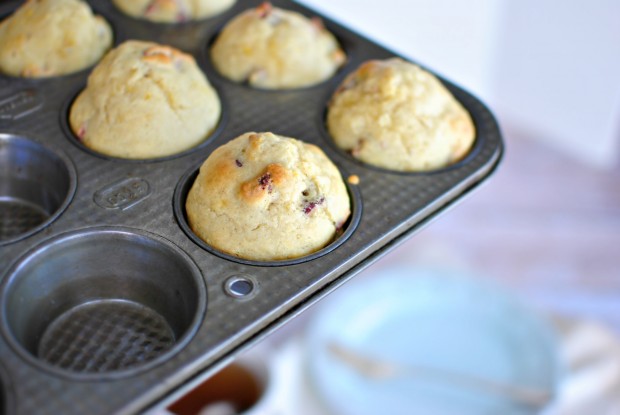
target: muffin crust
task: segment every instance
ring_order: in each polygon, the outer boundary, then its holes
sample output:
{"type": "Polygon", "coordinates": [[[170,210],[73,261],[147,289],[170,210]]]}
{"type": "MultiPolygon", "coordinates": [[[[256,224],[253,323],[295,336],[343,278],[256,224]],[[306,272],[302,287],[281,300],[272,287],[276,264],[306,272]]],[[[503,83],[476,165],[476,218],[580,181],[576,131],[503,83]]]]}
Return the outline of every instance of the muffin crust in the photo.
{"type": "Polygon", "coordinates": [[[197,236],[216,249],[245,259],[265,261],[289,259],[303,256],[319,250],[331,242],[350,216],[350,202],[348,192],[338,169],[318,147],[298,140],[269,133],[258,133],[251,132],[242,135],[215,150],[204,162],[187,198],[185,207],[190,227],[197,236]]]}

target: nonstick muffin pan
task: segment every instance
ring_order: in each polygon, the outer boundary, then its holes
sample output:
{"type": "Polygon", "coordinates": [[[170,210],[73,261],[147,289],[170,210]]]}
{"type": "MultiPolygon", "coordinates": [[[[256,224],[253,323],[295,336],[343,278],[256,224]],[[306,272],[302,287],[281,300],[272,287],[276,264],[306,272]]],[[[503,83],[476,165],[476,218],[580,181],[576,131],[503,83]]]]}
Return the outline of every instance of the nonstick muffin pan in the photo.
{"type": "MultiPolygon", "coordinates": [[[[101,414],[146,412],[168,396],[209,375],[239,352],[293,317],[360,271],[464,196],[492,173],[500,161],[503,147],[498,127],[490,111],[469,93],[444,80],[447,86],[473,117],[477,132],[475,146],[467,157],[451,167],[424,173],[398,173],[367,166],[334,146],[324,126],[326,103],[343,78],[365,60],[397,56],[392,52],[326,18],[325,26],[337,36],[348,56],[347,64],[331,79],[312,87],[283,91],[258,90],[226,80],[215,72],[207,54],[210,42],[227,21],[244,10],[261,2],[239,0],[233,8],[215,18],[178,25],[157,24],[126,17],[107,1],[90,1],[92,7],[113,25],[116,45],[128,39],[142,39],[170,45],[192,54],[220,95],[223,113],[216,131],[201,145],[178,155],[155,160],[133,161],[104,157],[83,147],[68,127],[67,116],[72,100],[81,91],[92,68],[67,76],[34,80],[0,76],[0,398],[4,414],[101,414]],[[182,204],[203,160],[217,147],[247,131],[268,131],[317,144],[341,170],[352,200],[352,215],[341,236],[321,251],[296,260],[262,262],[243,260],[221,253],[196,238],[187,225],[182,204]]],[[[273,0],[274,6],[295,10],[309,17],[320,14],[288,0],[273,0]]],[[[8,16],[20,2],[4,2],[0,7],[0,18],[8,16]]]]}

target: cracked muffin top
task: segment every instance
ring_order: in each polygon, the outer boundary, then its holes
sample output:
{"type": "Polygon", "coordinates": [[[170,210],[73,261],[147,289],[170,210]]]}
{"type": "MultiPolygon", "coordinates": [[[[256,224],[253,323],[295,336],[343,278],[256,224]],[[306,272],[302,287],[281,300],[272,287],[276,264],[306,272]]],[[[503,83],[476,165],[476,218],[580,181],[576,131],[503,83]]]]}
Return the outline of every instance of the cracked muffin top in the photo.
{"type": "Polygon", "coordinates": [[[7,18],[0,23],[0,71],[11,76],[37,78],[57,76],[76,72],[95,64],[112,45],[112,31],[108,23],[100,16],[95,16],[87,3],[79,0],[29,0],[7,18]]]}
{"type": "Polygon", "coordinates": [[[242,135],[215,150],[204,162],[187,198],[185,207],[189,224],[194,233],[208,244],[221,251],[245,259],[266,261],[296,258],[315,252],[330,243],[342,228],[350,215],[350,199],[345,185],[338,169],[318,147],[292,138],[280,136],[268,132],[260,133],[251,132],[242,135]]]}
{"type": "Polygon", "coordinates": [[[470,115],[435,76],[415,65],[398,58],[366,61],[355,71],[348,75],[334,94],[328,106],[327,125],[330,134],[337,145],[365,163],[396,171],[422,171],[440,168],[460,160],[468,153],[474,142],[475,128],[470,115]]]}
{"type": "Polygon", "coordinates": [[[193,57],[174,48],[150,42],[136,41],[127,41],[108,53],[89,76],[87,86],[79,95],[71,107],[69,119],[72,130],[83,144],[95,151],[109,156],[132,159],[144,159],[168,156],[190,149],[204,140],[215,128],[219,120],[221,108],[217,94],[196,64],[193,57]]]}
{"type": "Polygon", "coordinates": [[[309,19],[298,13],[273,7],[268,3],[264,3],[258,7],[247,10],[234,18],[226,25],[215,41],[211,49],[211,58],[216,69],[225,77],[235,82],[247,82],[252,87],[268,89],[285,89],[309,86],[319,83],[331,77],[346,60],[346,56],[333,35],[326,29],[319,18],[309,19]]]}
{"type": "Polygon", "coordinates": [[[198,20],[207,18],[223,12],[232,6],[236,0],[112,0],[116,7],[126,14],[133,17],[160,23],[180,23],[192,20],[198,20]]]}

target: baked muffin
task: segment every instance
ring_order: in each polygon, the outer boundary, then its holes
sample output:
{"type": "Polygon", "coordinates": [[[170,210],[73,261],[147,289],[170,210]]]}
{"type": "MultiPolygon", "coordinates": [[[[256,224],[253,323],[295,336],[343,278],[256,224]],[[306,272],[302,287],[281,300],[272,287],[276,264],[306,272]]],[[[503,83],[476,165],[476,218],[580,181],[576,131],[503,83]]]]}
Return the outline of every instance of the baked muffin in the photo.
{"type": "Polygon", "coordinates": [[[475,129],[470,115],[435,76],[415,65],[398,58],[383,60],[374,60],[366,62],[346,78],[334,94],[328,106],[327,127],[336,144],[363,162],[387,169],[399,171],[421,171],[440,168],[459,160],[470,150],[475,138],[475,129]]]}
{"type": "Polygon", "coordinates": [[[95,16],[85,2],[78,0],[29,0],[9,17],[0,23],[0,72],[13,76],[35,78],[57,76],[75,72],[95,64],[112,45],[112,30],[106,21],[100,16],[95,16]]]}
{"type": "Polygon", "coordinates": [[[245,11],[229,22],[216,39],[211,49],[211,58],[216,69],[224,76],[235,82],[247,82],[253,87],[269,89],[283,89],[310,86],[330,78],[345,61],[346,57],[334,36],[326,30],[318,18],[309,19],[298,13],[272,7],[270,3],[265,3],[258,7],[245,11]]]}
{"type": "Polygon", "coordinates": [[[350,213],[350,202],[347,190],[338,169],[316,145],[268,133],[246,133],[218,148],[205,161],[188,195],[185,206],[189,224],[194,233],[208,244],[219,250],[241,258],[264,261],[296,258],[315,252],[330,243],[349,217],[350,213]]]}
{"type": "Polygon", "coordinates": [[[190,149],[204,140],[215,129],[220,116],[221,108],[218,96],[191,56],[171,47],[143,41],[127,41],[108,53],[95,68],[90,76],[86,87],[79,95],[71,107],[69,119],[72,130],[84,145],[99,153],[119,158],[142,159],[168,156],[190,149]]]}
{"type": "Polygon", "coordinates": [[[164,23],[179,23],[191,20],[198,20],[210,17],[220,13],[228,9],[234,4],[236,0],[113,0],[113,2],[121,11],[130,16],[155,22],[164,23]]]}

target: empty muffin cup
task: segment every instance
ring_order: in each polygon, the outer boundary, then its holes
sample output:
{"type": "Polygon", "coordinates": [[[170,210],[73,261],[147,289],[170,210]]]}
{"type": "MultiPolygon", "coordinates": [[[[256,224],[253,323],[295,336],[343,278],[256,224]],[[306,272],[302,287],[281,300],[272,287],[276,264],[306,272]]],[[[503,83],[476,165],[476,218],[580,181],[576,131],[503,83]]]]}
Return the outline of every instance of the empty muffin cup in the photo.
{"type": "Polygon", "coordinates": [[[40,144],[27,138],[6,134],[0,134],[0,244],[7,243],[29,235],[43,228],[59,215],[69,202],[75,188],[75,173],[69,161],[40,144]]]}
{"type": "Polygon", "coordinates": [[[196,331],[202,319],[206,303],[206,292],[200,271],[185,253],[161,237],[143,232],[118,228],[93,228],[63,235],[41,245],[14,266],[2,288],[2,328],[17,351],[30,361],[54,372],[83,377],[105,377],[127,375],[166,360],[186,344],[196,331]]]}

